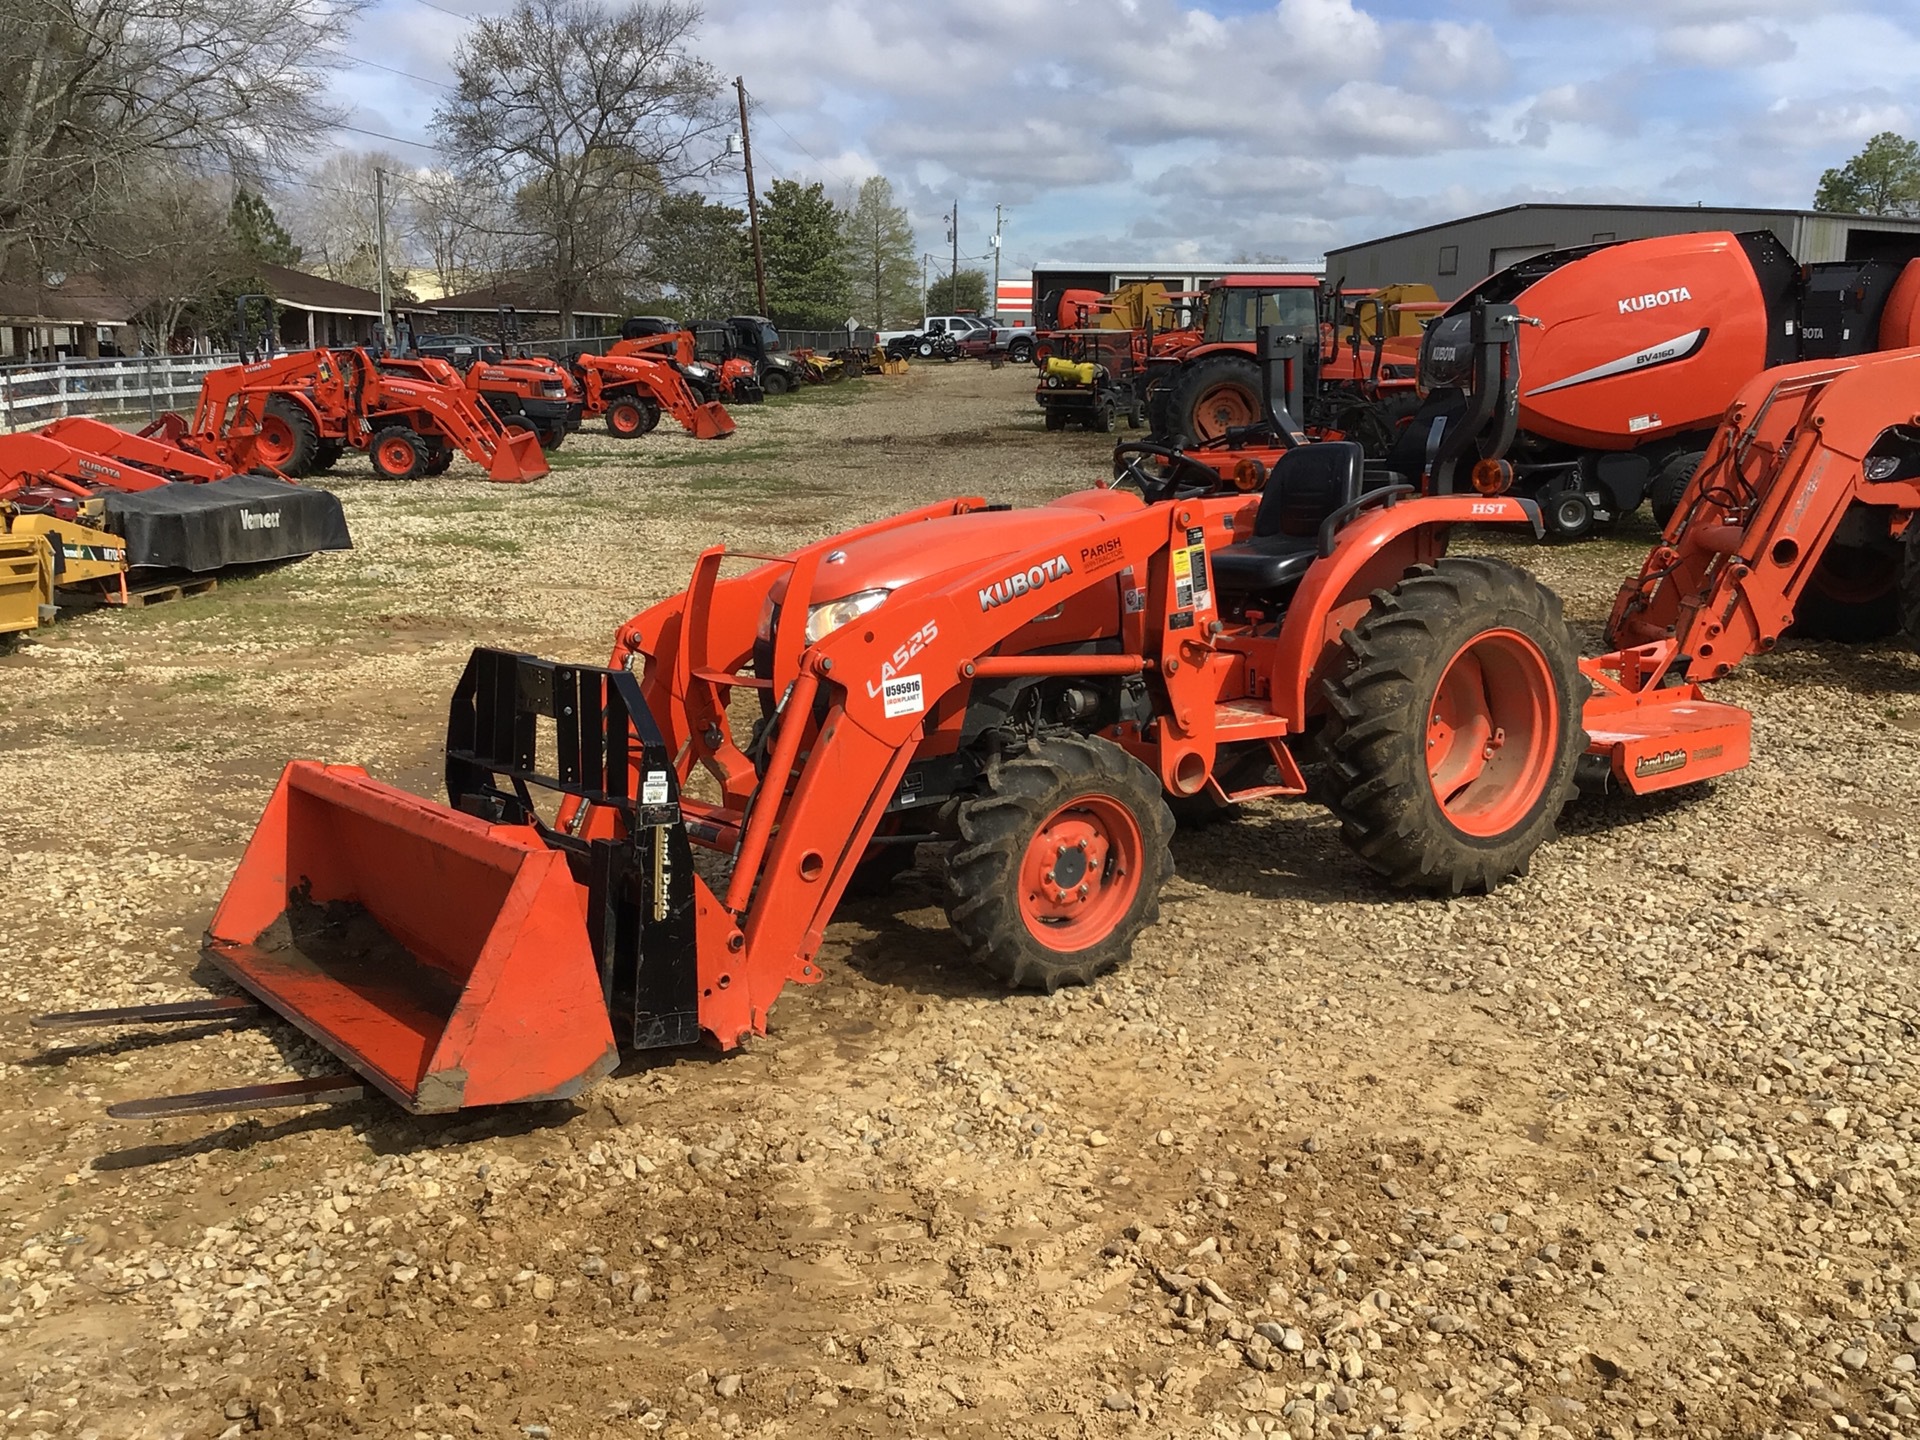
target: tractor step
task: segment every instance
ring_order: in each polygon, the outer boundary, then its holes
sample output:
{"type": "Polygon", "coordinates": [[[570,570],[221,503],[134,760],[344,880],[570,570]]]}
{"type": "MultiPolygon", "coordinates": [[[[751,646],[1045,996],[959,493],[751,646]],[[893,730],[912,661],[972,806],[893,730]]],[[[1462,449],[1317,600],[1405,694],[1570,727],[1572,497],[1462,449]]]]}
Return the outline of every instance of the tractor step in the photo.
{"type": "Polygon", "coordinates": [[[365,1098],[369,1088],[358,1076],[344,1073],[118,1102],[107,1107],[109,1118],[131,1120],[319,1104],[349,1103],[365,1098]]]}

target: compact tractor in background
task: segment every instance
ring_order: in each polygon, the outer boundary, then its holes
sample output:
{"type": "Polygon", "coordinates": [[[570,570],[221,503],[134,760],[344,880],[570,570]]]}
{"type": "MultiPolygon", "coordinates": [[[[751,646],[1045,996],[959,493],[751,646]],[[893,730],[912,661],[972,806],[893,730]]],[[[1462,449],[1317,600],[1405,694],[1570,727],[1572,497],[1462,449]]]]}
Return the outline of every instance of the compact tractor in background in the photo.
{"type": "Polygon", "coordinates": [[[1117,429],[1123,421],[1132,429],[1144,421],[1153,359],[1177,353],[1197,341],[1198,331],[1188,327],[1189,312],[1182,302],[1195,297],[1168,291],[1156,282],[1124,286],[1110,295],[1071,289],[1045,298],[1042,327],[1036,331],[1032,351],[1039,374],[1034,395],[1050,432],[1074,424],[1104,433],[1117,429]]]}
{"type": "Polygon", "coordinates": [[[528,482],[549,472],[535,433],[504,427],[450,366],[440,361],[415,362],[423,373],[400,375],[382,369],[382,357],[364,349],[316,349],[286,353],[209,372],[203,381],[193,419],[164,415],[156,432],[164,440],[241,470],[265,469],[294,479],[329,469],[349,447],[366,451],[378,476],[401,481],[445,472],[456,450],[487,470],[490,480],[528,482]]]}
{"type": "MultiPolygon", "coordinates": [[[[1659,523],[1670,517],[1733,398],[1762,370],[1792,362],[1825,360],[1920,344],[1920,262],[1851,261],[1799,266],[1770,231],[1707,232],[1560,249],[1520,261],[1468,290],[1427,332],[1418,362],[1425,402],[1413,426],[1424,442],[1463,410],[1471,315],[1480,303],[1511,303],[1530,320],[1519,346],[1524,376],[1512,459],[1519,491],[1540,501],[1550,536],[1573,541],[1604,528],[1648,500],[1659,523]]],[[[1885,580],[1884,547],[1842,545],[1828,550],[1828,570],[1814,582],[1814,609],[1825,595],[1844,611],[1860,599],[1855,581],[1863,567],[1885,580]]]]}
{"type": "Polygon", "coordinates": [[[333,1051],[343,1074],[113,1106],[116,1116],[146,1116],[383,1094],[416,1113],[569,1096],[612,1069],[623,1051],[709,1040],[726,1050],[761,1032],[784,985],[817,981],[825,929],[855,873],[890,874],[917,845],[941,846],[950,923],[963,950],[1006,984],[1048,989],[1087,981],[1125,959],[1172,872],[1170,801],[1217,807],[1308,792],[1307,763],[1359,861],[1394,884],[1448,894],[1488,889],[1527,869],[1581,776],[1638,793],[1692,784],[1746,763],[1750,718],[1677,675],[1689,630],[1583,661],[1550,591],[1510,563],[1446,552],[1459,524],[1539,525],[1532,503],[1498,492],[1508,473],[1494,453],[1512,429],[1513,310],[1483,311],[1472,409],[1419,476],[1370,468],[1355,442],[1291,442],[1250,492],[1170,447],[1132,443],[1121,481],[1018,510],[967,496],[922,506],[774,556],[705,550],[687,588],[622,625],[605,667],[478,649],[454,691],[447,731],[445,805],[391,788],[354,766],[297,760],[288,766],[209,928],[206,953],[242,994],[180,1006],[45,1017],[56,1028],[275,1011],[333,1051]]]}
{"type": "Polygon", "coordinates": [[[492,342],[473,335],[444,333],[416,335],[409,356],[383,356],[381,363],[387,372],[437,378],[438,373],[419,367],[422,359],[447,363],[505,427],[533,432],[544,450],[558,449],[568,434],[578,429],[583,415],[582,387],[567,367],[552,358],[516,350],[511,313],[503,311],[500,322],[501,340],[492,342]]]}

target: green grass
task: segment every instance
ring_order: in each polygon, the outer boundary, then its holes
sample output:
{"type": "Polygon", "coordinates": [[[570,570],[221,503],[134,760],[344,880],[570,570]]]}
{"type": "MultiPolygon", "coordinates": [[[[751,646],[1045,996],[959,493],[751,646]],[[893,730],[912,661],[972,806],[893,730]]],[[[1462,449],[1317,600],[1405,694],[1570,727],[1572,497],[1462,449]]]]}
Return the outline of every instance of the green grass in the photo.
{"type": "Polygon", "coordinates": [[[711,448],[688,454],[664,456],[651,460],[649,468],[695,468],[733,465],[745,462],[784,458],[790,446],[763,441],[741,444],[726,442],[709,442],[711,448]]]}
{"type": "Polygon", "coordinates": [[[502,555],[517,555],[522,553],[524,548],[518,539],[492,532],[482,532],[469,534],[446,534],[439,537],[440,543],[502,555]]]}
{"type": "Polygon", "coordinates": [[[796,403],[826,405],[849,405],[859,403],[870,391],[873,377],[853,377],[841,381],[812,386],[805,386],[783,397],[775,397],[767,403],[796,403]]]}

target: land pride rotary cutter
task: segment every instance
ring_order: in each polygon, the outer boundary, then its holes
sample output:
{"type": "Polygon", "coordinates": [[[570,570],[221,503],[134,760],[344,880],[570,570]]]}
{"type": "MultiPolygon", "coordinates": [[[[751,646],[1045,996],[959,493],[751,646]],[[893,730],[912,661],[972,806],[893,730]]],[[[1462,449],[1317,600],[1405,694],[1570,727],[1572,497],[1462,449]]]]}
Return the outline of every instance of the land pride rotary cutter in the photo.
{"type": "Polygon", "coordinates": [[[1622,595],[1616,653],[1580,660],[1553,594],[1514,565],[1446,551],[1457,524],[1540,524],[1532,503],[1498,492],[1513,395],[1511,308],[1484,313],[1472,409],[1422,485],[1368,468],[1354,442],[1296,443],[1277,457],[1258,493],[1240,493],[1176,450],[1133,443],[1123,481],[1022,510],[951,498],[774,556],[706,550],[687,589],[622,625],[604,668],[478,649],[453,693],[446,750],[447,805],[399,791],[346,764],[289,764],[208,930],[207,953],[244,993],[170,1008],[45,1017],[56,1027],[277,1011],[346,1062],[343,1075],[116,1105],[121,1117],[236,1108],[381,1092],[416,1113],[569,1096],[612,1069],[621,1051],[707,1040],[728,1049],[761,1032],[783,986],[820,979],[822,937],[848,882],[917,844],[943,844],[950,923],[970,956],[1010,984],[1048,988],[1087,980],[1125,958],[1171,872],[1169,800],[1234,802],[1306,794],[1309,744],[1326,765],[1317,787],[1360,859],[1395,883],[1452,893],[1489,888],[1526,869],[1579,779],[1644,794],[1724,774],[1747,762],[1750,718],[1692,683],[1772,645],[1814,554],[1856,500],[1908,518],[1920,504],[1920,444],[1907,439],[1920,352],[1758,382],[1721,426],[1676,530],[1622,595]]]}

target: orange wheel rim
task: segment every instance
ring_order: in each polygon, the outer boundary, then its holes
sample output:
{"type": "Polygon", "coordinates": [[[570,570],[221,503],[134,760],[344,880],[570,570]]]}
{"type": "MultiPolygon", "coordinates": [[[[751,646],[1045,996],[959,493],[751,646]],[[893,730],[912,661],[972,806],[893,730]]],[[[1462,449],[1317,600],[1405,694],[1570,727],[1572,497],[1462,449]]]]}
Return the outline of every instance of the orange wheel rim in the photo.
{"type": "Polygon", "coordinates": [[[380,459],[383,467],[391,472],[398,472],[410,468],[414,459],[413,447],[402,440],[385,441],[380,450],[380,459]]]}
{"type": "Polygon", "coordinates": [[[1021,914],[1029,932],[1046,948],[1063,952],[1078,952],[1103,942],[1123,922],[1139,890],[1144,846],[1138,822],[1126,806],[1111,797],[1094,795],[1076,798],[1053,813],[1038,827],[1023,856],[1019,872],[1021,914]]]}
{"type": "Polygon", "coordinates": [[[281,417],[269,415],[262,419],[256,441],[256,448],[262,460],[277,467],[283,465],[292,458],[295,446],[291,427],[281,417]]]}
{"type": "Polygon", "coordinates": [[[609,414],[609,420],[612,430],[621,435],[632,435],[641,429],[641,417],[638,408],[630,404],[621,404],[614,407],[609,414]]]}
{"type": "Polygon", "coordinates": [[[1253,401],[1243,388],[1235,384],[1219,384],[1203,392],[1194,409],[1195,428],[1199,433],[1198,438],[1210,440],[1222,437],[1229,428],[1253,424],[1257,417],[1253,401]]]}
{"type": "Polygon", "coordinates": [[[1487,630],[1466,643],[1448,663],[1429,709],[1425,735],[1427,769],[1435,800],[1450,823],[1464,834],[1481,838],[1498,837],[1522,821],[1538,802],[1554,769],[1559,707],[1552,669],[1544,653],[1531,639],[1511,629],[1487,630]]]}

